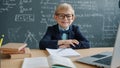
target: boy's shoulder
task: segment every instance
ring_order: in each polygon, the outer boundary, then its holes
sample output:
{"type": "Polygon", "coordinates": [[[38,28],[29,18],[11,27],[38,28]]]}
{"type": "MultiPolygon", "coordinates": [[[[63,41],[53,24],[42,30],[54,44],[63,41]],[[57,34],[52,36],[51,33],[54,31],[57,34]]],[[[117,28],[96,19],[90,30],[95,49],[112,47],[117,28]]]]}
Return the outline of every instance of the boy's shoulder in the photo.
{"type": "Polygon", "coordinates": [[[73,24],[69,27],[73,29],[78,29],[80,27],[77,25],[73,24]]]}
{"type": "Polygon", "coordinates": [[[58,24],[53,24],[55,25],[48,26],[48,28],[54,28],[58,27],[58,24]]]}
{"type": "Polygon", "coordinates": [[[58,25],[56,24],[57,25],[48,26],[48,30],[52,31],[50,32],[54,31],[58,31],[58,25]]]}
{"type": "Polygon", "coordinates": [[[73,24],[70,26],[75,27],[80,27],[77,25],[73,24]]]}

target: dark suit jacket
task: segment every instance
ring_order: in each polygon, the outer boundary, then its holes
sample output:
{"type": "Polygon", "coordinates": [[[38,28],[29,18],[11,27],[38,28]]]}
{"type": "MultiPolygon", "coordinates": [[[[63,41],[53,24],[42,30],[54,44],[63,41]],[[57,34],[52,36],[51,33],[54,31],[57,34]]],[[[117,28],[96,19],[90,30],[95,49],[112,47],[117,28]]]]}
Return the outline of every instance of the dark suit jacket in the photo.
{"type": "MultiPolygon", "coordinates": [[[[61,40],[61,35],[62,35],[59,30],[58,23],[57,25],[49,26],[46,33],[42,39],[40,40],[39,45],[40,50],[41,49],[50,48],[57,49],[58,47],[57,42],[58,44],[58,40],[61,40]]],[[[79,45],[76,45],[76,47],[71,46],[71,48],[76,49],[89,48],[90,48],[89,42],[81,33],[79,27],[75,25],[71,25],[69,29],[68,35],[68,39],[75,39],[79,41],[79,45]]]]}

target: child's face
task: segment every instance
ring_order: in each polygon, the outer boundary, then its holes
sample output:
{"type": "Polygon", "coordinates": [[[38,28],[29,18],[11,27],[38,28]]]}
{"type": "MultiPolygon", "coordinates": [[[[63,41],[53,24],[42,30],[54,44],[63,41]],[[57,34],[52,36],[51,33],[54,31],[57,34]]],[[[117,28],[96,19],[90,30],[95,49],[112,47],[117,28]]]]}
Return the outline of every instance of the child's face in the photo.
{"type": "Polygon", "coordinates": [[[57,22],[61,27],[65,29],[71,25],[75,18],[71,11],[67,10],[61,10],[59,11],[58,11],[56,15],[54,17],[57,22]]]}

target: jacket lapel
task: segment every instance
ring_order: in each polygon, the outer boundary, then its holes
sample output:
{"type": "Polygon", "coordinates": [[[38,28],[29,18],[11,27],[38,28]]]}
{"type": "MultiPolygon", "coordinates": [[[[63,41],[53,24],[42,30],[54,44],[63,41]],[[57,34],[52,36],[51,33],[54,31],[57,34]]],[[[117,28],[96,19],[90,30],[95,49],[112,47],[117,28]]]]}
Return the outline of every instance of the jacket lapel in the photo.
{"type": "Polygon", "coordinates": [[[54,33],[57,39],[61,39],[62,34],[60,32],[58,27],[58,24],[54,26],[55,29],[54,30],[56,32],[54,33]],[[55,34],[56,33],[56,34],[55,34]]]}
{"type": "Polygon", "coordinates": [[[69,29],[68,39],[73,39],[75,35],[74,31],[72,30],[74,29],[71,25],[69,29]]]}

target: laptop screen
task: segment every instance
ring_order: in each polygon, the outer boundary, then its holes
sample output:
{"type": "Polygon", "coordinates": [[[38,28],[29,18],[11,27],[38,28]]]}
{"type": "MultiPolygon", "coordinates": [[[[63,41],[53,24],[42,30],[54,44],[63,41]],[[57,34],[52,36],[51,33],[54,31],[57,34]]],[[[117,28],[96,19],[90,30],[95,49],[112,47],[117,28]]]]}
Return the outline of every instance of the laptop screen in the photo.
{"type": "Polygon", "coordinates": [[[114,49],[113,54],[111,66],[111,68],[119,68],[120,66],[120,23],[119,25],[116,37],[114,49]]]}

